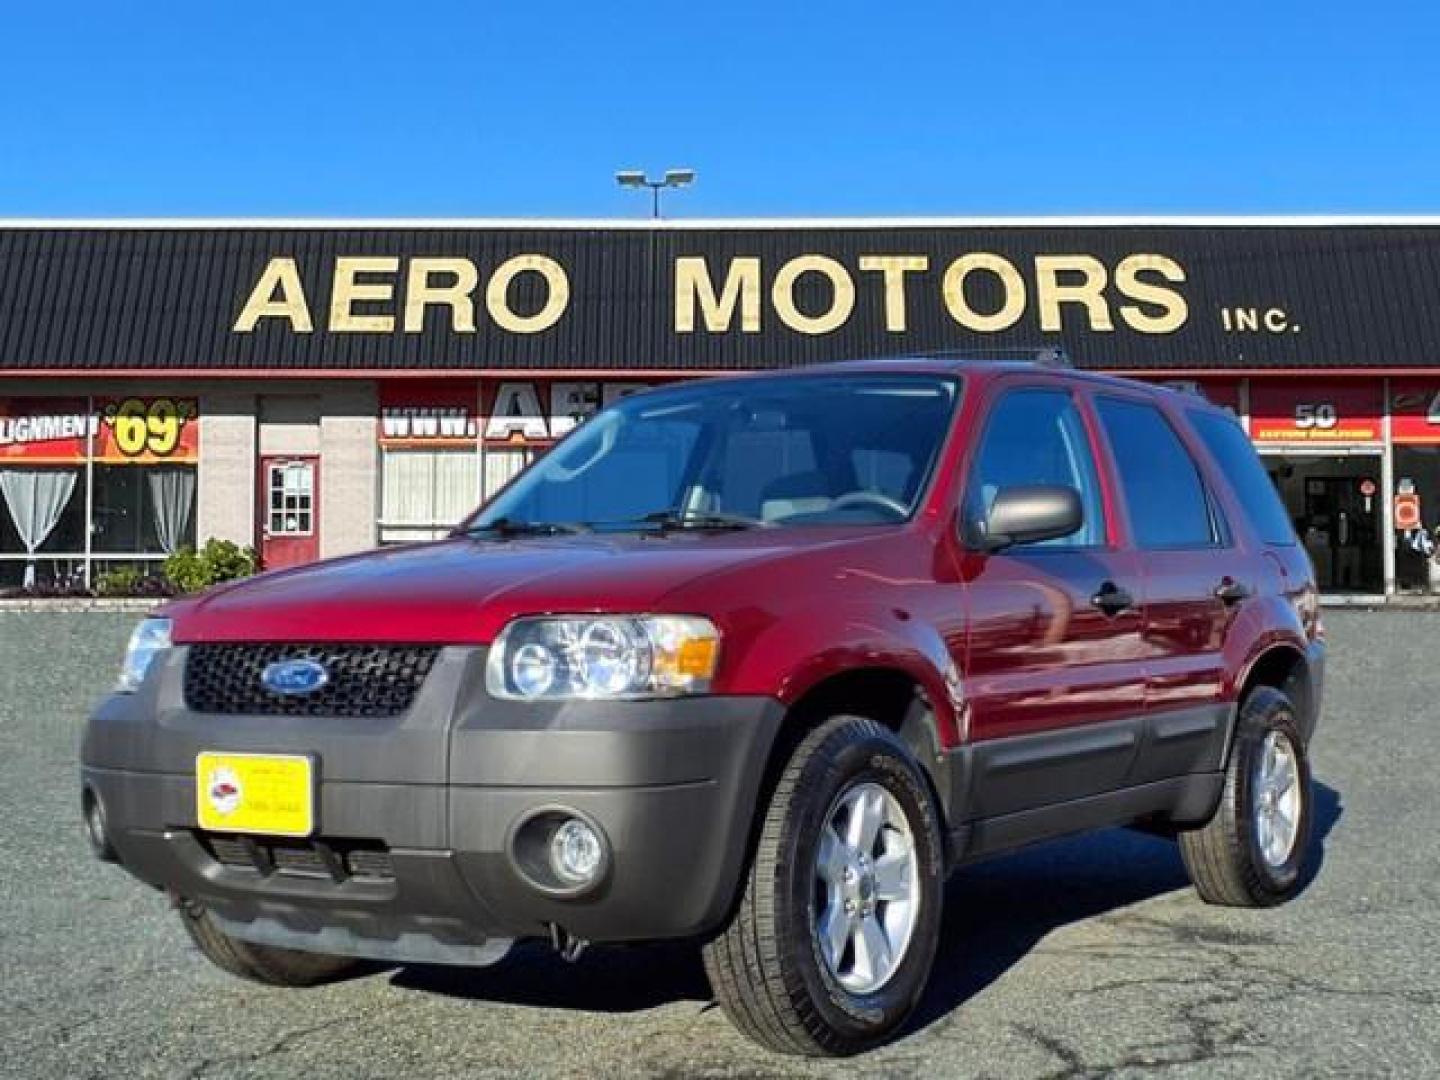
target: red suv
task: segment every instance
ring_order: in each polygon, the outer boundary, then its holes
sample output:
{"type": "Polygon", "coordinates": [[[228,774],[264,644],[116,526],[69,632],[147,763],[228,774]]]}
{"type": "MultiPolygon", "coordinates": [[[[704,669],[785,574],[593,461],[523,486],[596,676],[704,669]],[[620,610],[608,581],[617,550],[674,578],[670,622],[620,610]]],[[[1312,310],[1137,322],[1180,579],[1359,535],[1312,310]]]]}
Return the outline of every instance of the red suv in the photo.
{"type": "Polygon", "coordinates": [[[545,938],[572,959],[590,942],[697,941],[719,1002],[740,1030],[776,1051],[849,1054],[892,1035],[922,995],[935,953],[945,878],[966,861],[1067,833],[1130,822],[1174,835],[1202,899],[1258,907],[1288,900],[1304,883],[1312,802],[1306,751],[1319,708],[1324,650],[1312,569],[1250,444],[1232,417],[1192,396],[1046,365],[919,358],[681,384],[627,398],[589,420],[446,539],[284,570],[173,603],[136,629],[118,688],[90,717],[83,746],[83,811],[96,852],[170,895],[199,950],[227,971],[274,984],[302,985],[338,977],[360,960],[478,965],[499,961],[517,939],[545,938]]]}

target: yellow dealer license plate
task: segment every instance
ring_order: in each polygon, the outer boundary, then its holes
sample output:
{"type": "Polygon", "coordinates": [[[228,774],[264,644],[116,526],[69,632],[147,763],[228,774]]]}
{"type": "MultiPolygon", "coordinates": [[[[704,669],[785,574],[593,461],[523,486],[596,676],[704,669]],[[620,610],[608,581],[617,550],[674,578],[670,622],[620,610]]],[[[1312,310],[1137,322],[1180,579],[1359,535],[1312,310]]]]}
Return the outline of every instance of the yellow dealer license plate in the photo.
{"type": "Polygon", "coordinates": [[[290,836],[308,836],[314,829],[313,762],[309,756],[201,752],[196,760],[196,784],[198,820],[201,828],[211,831],[290,836]]]}

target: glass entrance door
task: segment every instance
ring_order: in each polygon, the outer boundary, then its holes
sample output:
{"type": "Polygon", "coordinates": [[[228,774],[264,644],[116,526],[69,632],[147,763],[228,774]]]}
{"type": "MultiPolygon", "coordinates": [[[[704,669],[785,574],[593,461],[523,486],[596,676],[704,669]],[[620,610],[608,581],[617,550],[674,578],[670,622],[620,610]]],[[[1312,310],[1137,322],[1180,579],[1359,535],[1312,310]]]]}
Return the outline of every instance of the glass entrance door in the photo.
{"type": "Polygon", "coordinates": [[[1311,557],[1322,594],[1383,594],[1382,523],[1380,501],[1380,458],[1375,455],[1296,455],[1274,456],[1264,456],[1265,466],[1282,497],[1301,540],[1311,557]]]}

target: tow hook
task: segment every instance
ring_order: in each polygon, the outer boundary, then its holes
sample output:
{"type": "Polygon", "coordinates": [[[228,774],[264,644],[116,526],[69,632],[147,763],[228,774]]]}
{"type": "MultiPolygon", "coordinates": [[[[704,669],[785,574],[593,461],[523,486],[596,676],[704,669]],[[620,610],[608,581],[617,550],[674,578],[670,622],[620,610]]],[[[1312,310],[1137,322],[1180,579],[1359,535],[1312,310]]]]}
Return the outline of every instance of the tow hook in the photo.
{"type": "Polygon", "coordinates": [[[549,924],[550,939],[552,946],[562,959],[569,963],[577,962],[588,946],[588,941],[571,934],[557,923],[549,924]]]}

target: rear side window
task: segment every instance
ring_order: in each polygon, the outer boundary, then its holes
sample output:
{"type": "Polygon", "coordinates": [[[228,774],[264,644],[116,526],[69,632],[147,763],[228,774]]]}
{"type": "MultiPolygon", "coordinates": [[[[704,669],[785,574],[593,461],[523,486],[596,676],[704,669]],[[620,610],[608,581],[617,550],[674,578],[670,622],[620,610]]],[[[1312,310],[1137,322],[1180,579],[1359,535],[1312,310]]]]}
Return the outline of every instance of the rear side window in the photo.
{"type": "Polygon", "coordinates": [[[1095,402],[1101,421],[1114,454],[1121,487],[1137,545],[1143,548],[1169,548],[1211,546],[1217,543],[1217,535],[1207,495],[1197,466],[1165,415],[1153,405],[1130,400],[1102,397],[1095,402]]]}
{"type": "Polygon", "coordinates": [[[1237,423],[1227,417],[1207,412],[1194,411],[1189,414],[1191,424],[1227,481],[1261,539],[1268,544],[1291,546],[1296,540],[1291,520],[1250,441],[1237,423]]]}
{"type": "Polygon", "coordinates": [[[1042,389],[1009,391],[992,409],[979,447],[966,494],[965,520],[968,537],[979,538],[998,492],[1010,486],[1061,485],[1075,489],[1080,495],[1085,522],[1076,534],[1027,546],[1032,547],[1095,547],[1106,542],[1101,496],[1087,432],[1071,394],[1065,391],[1042,389]]]}

